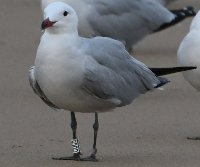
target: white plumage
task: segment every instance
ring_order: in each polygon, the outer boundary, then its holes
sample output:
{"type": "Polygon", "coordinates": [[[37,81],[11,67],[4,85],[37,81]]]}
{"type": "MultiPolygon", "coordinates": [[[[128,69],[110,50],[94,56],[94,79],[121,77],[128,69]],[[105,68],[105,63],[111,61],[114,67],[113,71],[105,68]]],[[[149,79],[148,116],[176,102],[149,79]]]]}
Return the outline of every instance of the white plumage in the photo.
{"type": "Polygon", "coordinates": [[[186,36],[183,40],[178,50],[177,57],[178,64],[182,66],[196,66],[197,68],[196,70],[188,71],[183,74],[186,80],[195,88],[200,91],[200,12],[198,12],[198,13],[193,20],[191,24],[189,33],[186,36]]]}

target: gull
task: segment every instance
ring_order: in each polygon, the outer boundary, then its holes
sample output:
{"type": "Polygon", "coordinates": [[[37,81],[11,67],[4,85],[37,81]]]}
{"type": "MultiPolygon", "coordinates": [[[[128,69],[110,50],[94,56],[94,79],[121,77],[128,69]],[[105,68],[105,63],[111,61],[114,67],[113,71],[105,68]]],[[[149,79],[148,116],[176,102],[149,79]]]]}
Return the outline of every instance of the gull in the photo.
{"type": "Polygon", "coordinates": [[[127,49],[131,51],[133,45],[134,45],[148,35],[162,30],[167,28],[178,23],[188,17],[194,16],[196,14],[193,7],[187,7],[182,9],[172,10],[171,11],[166,8],[158,2],[154,0],[42,0],[41,5],[42,11],[49,4],[56,1],[60,1],[65,2],[74,8],[79,18],[79,34],[84,37],[90,37],[99,36],[110,37],[121,41],[125,44],[127,49]]]}
{"type": "Polygon", "coordinates": [[[96,161],[96,154],[97,150],[96,146],[98,127],[99,129],[98,114],[100,112],[113,111],[112,109],[128,105],[136,98],[140,95],[166,84],[168,80],[158,76],[184,70],[193,69],[193,67],[181,67],[167,68],[163,70],[156,68],[149,69],[146,65],[132,57],[126,50],[124,45],[119,41],[106,37],[100,37],[88,38],[80,37],[78,33],[78,18],[74,9],[65,3],[61,2],[54,2],[47,6],[44,11],[44,20],[41,26],[45,32],[42,36],[38,47],[34,66],[30,69],[29,78],[30,84],[34,91],[47,105],[56,110],[63,109],[71,112],[71,126],[73,134],[72,147],[73,145],[73,155],[69,157],[53,158],[57,160],[69,160],[96,161]],[[76,134],[77,128],[77,123],[75,115],[75,112],[88,113],[95,113],[95,121],[93,126],[94,130],[94,137],[93,150],[90,156],[85,158],[81,156],[79,141],[76,134]]]}
{"type": "MultiPolygon", "coordinates": [[[[189,33],[186,36],[181,43],[178,50],[177,55],[177,61],[179,65],[193,65],[197,67],[197,69],[195,70],[190,71],[186,72],[183,73],[184,78],[198,91],[200,91],[200,45],[200,11],[199,11],[193,20],[191,24],[189,33]]],[[[200,136],[196,137],[188,137],[188,139],[199,140],[200,140],[200,136]]]]}

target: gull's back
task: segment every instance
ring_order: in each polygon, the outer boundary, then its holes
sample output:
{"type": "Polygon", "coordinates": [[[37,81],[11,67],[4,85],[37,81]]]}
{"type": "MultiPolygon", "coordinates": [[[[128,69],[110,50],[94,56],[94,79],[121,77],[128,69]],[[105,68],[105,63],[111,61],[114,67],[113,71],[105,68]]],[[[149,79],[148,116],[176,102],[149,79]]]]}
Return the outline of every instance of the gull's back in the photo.
{"type": "Polygon", "coordinates": [[[154,89],[154,87],[160,83],[159,79],[142,63],[131,57],[125,49],[124,45],[120,42],[109,38],[97,37],[88,40],[90,47],[84,51],[87,56],[88,54],[88,59],[86,63],[86,67],[84,83],[84,87],[91,92],[97,95],[96,96],[104,99],[115,98],[122,102],[120,102],[119,106],[127,105],[131,103],[135,98],[141,94],[145,93],[150,90],[154,89]]]}

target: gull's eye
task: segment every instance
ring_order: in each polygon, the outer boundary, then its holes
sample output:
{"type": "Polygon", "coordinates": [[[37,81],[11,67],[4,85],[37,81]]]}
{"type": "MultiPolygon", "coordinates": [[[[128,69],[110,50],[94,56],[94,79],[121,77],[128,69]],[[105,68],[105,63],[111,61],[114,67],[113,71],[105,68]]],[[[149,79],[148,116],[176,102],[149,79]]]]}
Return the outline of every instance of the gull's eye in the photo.
{"type": "Polygon", "coordinates": [[[66,11],[64,11],[63,15],[66,16],[68,15],[68,12],[66,11]]]}

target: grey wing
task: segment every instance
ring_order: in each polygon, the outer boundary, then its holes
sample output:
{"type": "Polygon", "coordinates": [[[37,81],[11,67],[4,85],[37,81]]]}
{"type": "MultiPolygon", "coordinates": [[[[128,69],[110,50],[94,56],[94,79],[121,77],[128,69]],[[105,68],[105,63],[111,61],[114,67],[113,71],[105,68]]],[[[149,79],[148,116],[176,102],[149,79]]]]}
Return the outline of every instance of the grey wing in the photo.
{"type": "Polygon", "coordinates": [[[83,86],[84,88],[96,96],[100,98],[108,100],[109,99],[117,99],[121,102],[120,106],[126,105],[132,102],[132,100],[141,94],[153,89],[160,83],[159,79],[142,63],[132,58],[126,50],[124,46],[119,42],[111,39],[105,38],[101,38],[97,37],[99,38],[94,38],[91,42],[92,47],[85,52],[89,55],[85,67],[86,68],[83,86]],[[96,49],[101,46],[101,50],[96,49]]]}
{"type": "Polygon", "coordinates": [[[105,36],[120,40],[126,42],[126,46],[130,47],[137,42],[143,38],[147,35],[158,29],[162,24],[167,23],[174,19],[176,17],[172,13],[163,6],[154,0],[98,0],[94,0],[93,6],[94,10],[91,12],[94,14],[88,14],[88,21],[95,32],[96,35],[105,36]]]}
{"type": "Polygon", "coordinates": [[[34,72],[35,68],[35,66],[32,66],[29,70],[29,81],[30,85],[35,93],[43,100],[43,102],[53,109],[56,110],[60,109],[52,103],[45,95],[41,89],[35,78],[34,72]]]}
{"type": "Polygon", "coordinates": [[[163,5],[167,5],[175,1],[176,0],[154,0],[162,4],[163,5]]]}

